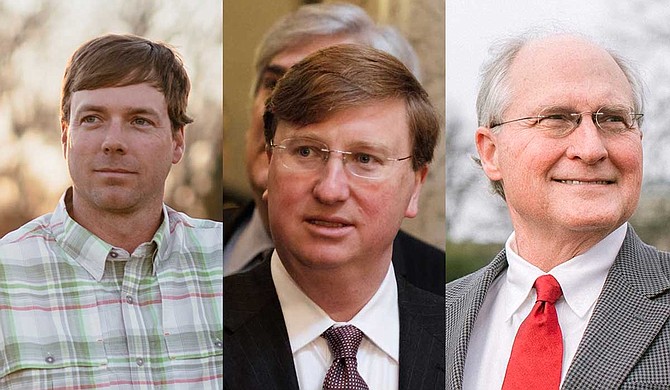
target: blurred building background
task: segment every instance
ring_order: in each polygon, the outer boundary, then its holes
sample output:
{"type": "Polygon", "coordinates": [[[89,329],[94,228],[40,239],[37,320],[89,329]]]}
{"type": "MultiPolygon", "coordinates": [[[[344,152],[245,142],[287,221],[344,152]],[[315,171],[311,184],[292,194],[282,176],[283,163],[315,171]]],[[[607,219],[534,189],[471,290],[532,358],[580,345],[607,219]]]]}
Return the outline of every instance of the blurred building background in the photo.
{"type": "MultiPolygon", "coordinates": [[[[224,1],[224,198],[228,205],[235,205],[250,198],[250,189],[247,183],[244,158],[244,134],[249,124],[251,101],[251,85],[254,78],[253,69],[254,49],[269,26],[282,16],[305,3],[318,3],[318,1],[278,0],[256,0],[252,1],[224,1]]],[[[376,22],[396,26],[411,43],[421,60],[422,81],[435,106],[443,117],[445,108],[444,91],[445,53],[444,32],[445,0],[361,0],[348,2],[361,6],[376,22]]],[[[434,160],[422,193],[419,215],[413,219],[406,219],[403,228],[414,235],[444,249],[446,235],[445,218],[445,139],[443,135],[439,141],[434,160]]]]}
{"type": "Polygon", "coordinates": [[[130,0],[116,1],[94,0],[0,0],[0,146],[0,236],[39,215],[52,211],[62,193],[70,184],[60,141],[59,106],[61,80],[68,58],[80,44],[94,37],[108,33],[131,33],[172,44],[182,56],[192,82],[188,113],[196,119],[186,130],[186,153],[182,161],[172,169],[166,187],[166,203],[193,216],[221,220],[222,178],[222,130],[223,124],[222,99],[222,0],[169,0],[130,0]]]}

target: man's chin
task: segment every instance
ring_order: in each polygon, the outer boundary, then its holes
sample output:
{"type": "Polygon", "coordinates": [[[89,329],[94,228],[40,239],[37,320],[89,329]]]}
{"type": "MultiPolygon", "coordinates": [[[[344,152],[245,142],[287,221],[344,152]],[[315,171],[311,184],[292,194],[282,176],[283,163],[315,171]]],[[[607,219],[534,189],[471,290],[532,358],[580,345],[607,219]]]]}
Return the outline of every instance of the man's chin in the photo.
{"type": "Polygon", "coordinates": [[[131,213],[137,210],[141,200],[137,193],[131,192],[133,191],[117,188],[111,188],[105,190],[95,191],[91,197],[91,203],[97,209],[115,213],[131,213]]]}

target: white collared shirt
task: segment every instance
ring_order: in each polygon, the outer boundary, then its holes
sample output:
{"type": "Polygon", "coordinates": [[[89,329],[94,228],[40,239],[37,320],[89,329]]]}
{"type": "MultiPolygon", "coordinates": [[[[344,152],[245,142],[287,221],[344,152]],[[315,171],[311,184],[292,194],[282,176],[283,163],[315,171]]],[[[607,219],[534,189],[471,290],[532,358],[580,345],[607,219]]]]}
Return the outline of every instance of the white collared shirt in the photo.
{"type": "Polygon", "coordinates": [[[264,226],[263,222],[257,207],[255,207],[251,219],[237,229],[225,246],[224,251],[224,276],[244,271],[246,266],[260,253],[266,250],[273,248],[273,243],[271,238],[264,226]]]}
{"type": "MultiPolygon", "coordinates": [[[[535,280],[546,273],[516,254],[511,247],[514,237],[512,232],[505,245],[509,266],[491,285],[475,322],[468,348],[464,373],[463,390],[501,389],[515,336],[521,324],[529,314],[536,300],[536,293],[533,287],[535,280]]],[[[593,312],[597,298],[600,294],[609,270],[613,263],[626,235],[627,224],[624,224],[586,252],[571,259],[555,267],[548,273],[555,277],[561,286],[564,295],[556,302],[556,308],[563,339],[563,356],[561,378],[562,383],[593,312]]]]}
{"type": "Polygon", "coordinates": [[[319,336],[332,325],[352,324],[363,332],[364,336],[357,354],[359,372],[371,390],[398,390],[399,370],[399,322],[397,285],[392,264],[377,291],[366,305],[347,323],[335,322],[316,304],[305,295],[288,273],[275,250],[271,259],[271,272],[284,317],[296,369],[300,390],[314,390],[321,389],[327,371],[332,363],[332,355],[326,340],[319,336]]]}

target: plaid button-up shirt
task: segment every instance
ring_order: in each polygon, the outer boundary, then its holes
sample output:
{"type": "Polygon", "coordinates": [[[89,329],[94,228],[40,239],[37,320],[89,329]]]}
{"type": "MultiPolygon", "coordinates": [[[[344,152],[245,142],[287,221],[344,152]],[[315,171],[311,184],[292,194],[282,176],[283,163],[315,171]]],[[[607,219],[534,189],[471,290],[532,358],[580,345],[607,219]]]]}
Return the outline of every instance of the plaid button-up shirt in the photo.
{"type": "Polygon", "coordinates": [[[0,389],[218,389],[222,387],[223,370],[222,317],[222,223],[193,219],[164,205],[162,223],[151,241],[141,245],[131,254],[98,238],[69,217],[65,205],[68,190],[53,213],[38,218],[0,239],[0,389]]]}

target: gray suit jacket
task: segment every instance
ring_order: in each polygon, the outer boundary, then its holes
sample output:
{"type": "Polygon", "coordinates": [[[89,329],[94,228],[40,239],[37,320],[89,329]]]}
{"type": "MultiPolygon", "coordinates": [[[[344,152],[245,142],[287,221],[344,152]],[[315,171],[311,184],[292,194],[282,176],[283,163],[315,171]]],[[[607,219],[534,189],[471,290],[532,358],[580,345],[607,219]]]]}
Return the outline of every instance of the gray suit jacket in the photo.
{"type": "MultiPolygon", "coordinates": [[[[262,390],[298,390],[298,384],[289,341],[281,309],[270,272],[270,261],[266,260],[250,271],[224,278],[224,389],[262,390]]],[[[398,297],[400,328],[399,390],[443,390],[445,377],[444,340],[444,313],[442,307],[443,298],[415,287],[407,282],[400,276],[396,276],[398,285],[398,297]]]]}
{"type": "MultiPolygon", "coordinates": [[[[627,235],[608,275],[591,318],[563,384],[562,389],[631,389],[635,388],[656,389],[669,389],[670,383],[670,254],[644,244],[629,224],[627,235]]],[[[504,249],[489,265],[472,274],[448,284],[446,288],[446,361],[447,366],[446,389],[461,389],[469,338],[479,311],[488,289],[494,280],[508,265],[504,249]]]]}

